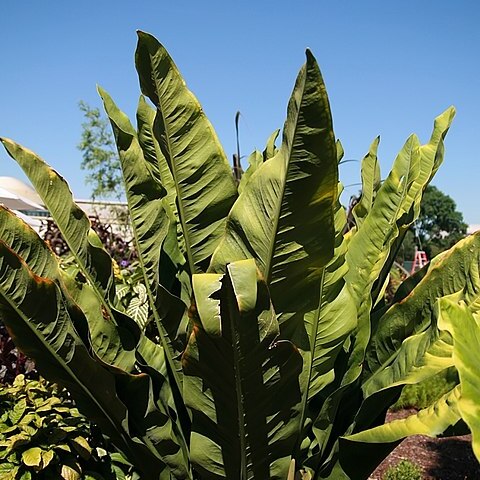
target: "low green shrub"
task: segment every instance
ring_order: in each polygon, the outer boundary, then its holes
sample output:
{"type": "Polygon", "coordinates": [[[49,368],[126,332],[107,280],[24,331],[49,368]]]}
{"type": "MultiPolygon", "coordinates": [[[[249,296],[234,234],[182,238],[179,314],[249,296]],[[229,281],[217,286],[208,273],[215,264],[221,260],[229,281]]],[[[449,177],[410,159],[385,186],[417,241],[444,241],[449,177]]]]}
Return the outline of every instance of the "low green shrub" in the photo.
{"type": "Polygon", "coordinates": [[[417,384],[405,386],[399,399],[390,409],[394,411],[408,408],[423,409],[431,405],[446,393],[453,389],[458,383],[458,377],[455,369],[449,369],[442,372],[437,375],[417,384]]]}
{"type": "Polygon", "coordinates": [[[19,374],[12,385],[4,385],[0,389],[0,479],[5,480],[55,479],[76,480],[81,478],[88,480],[110,480],[127,478],[125,474],[129,467],[118,454],[108,454],[101,434],[74,406],[67,392],[43,379],[29,380],[19,374]]]}
{"type": "Polygon", "coordinates": [[[407,460],[401,460],[397,465],[389,467],[386,471],[384,475],[382,480],[422,480],[422,473],[420,468],[415,464],[407,460]]]}

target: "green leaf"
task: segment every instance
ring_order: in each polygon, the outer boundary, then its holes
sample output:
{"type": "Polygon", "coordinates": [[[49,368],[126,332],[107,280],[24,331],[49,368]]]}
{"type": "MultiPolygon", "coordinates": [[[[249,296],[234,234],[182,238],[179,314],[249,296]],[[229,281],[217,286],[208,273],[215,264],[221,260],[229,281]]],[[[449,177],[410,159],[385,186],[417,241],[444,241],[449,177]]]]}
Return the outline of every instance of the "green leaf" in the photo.
{"type": "MultiPolygon", "coordinates": [[[[85,213],[74,203],[71,192],[65,180],[34,153],[10,140],[3,138],[1,140],[10,156],[15,159],[27,175],[48,209],[58,226],[84,275],[89,281],[102,307],[103,315],[96,321],[102,321],[106,319],[114,323],[118,334],[117,344],[122,348],[122,354],[115,357],[121,366],[133,368],[134,348],[138,342],[140,333],[139,328],[132,319],[113,308],[112,304],[115,291],[111,259],[103,248],[97,235],[90,228],[90,223],[85,213]]],[[[23,250],[28,249],[28,244],[23,241],[18,249],[19,242],[6,243],[23,258],[23,250]]],[[[41,266],[43,262],[52,261],[50,252],[50,257],[45,253],[37,262],[41,266]]],[[[35,262],[32,266],[34,273],[42,276],[42,272],[38,272],[35,262]]],[[[53,272],[48,278],[57,279],[58,273],[53,272]]],[[[44,247],[35,247],[35,250],[45,252],[44,247]]],[[[20,228],[16,228],[17,231],[25,230],[25,223],[20,228]]],[[[5,211],[1,210],[0,214],[6,219],[5,211]]],[[[29,241],[33,235],[28,234],[29,241]]],[[[34,244],[39,242],[38,238],[34,244]]]]}
{"type": "Polygon", "coordinates": [[[12,463],[6,462],[0,462],[0,475],[2,479],[3,480],[16,480],[16,477],[19,470],[19,466],[12,463]]]}
{"type": "Polygon", "coordinates": [[[439,323],[440,327],[450,332],[454,339],[453,352],[453,359],[460,376],[460,396],[457,406],[461,416],[469,427],[472,433],[472,446],[476,457],[480,461],[480,387],[478,369],[478,364],[480,348],[480,316],[474,316],[464,303],[454,303],[449,299],[439,299],[441,316],[439,323]]]}
{"type": "Polygon", "coordinates": [[[171,170],[175,185],[179,220],[184,235],[187,261],[191,274],[206,271],[210,257],[215,249],[224,230],[226,217],[237,196],[236,186],[231,172],[231,168],[214,131],[195,97],[187,88],[176,66],[163,46],[152,36],[143,32],[138,32],[138,44],[136,54],[136,64],[142,91],[153,103],[157,109],[157,114],[154,133],[171,170]]]}
{"type": "MultiPolygon", "coordinates": [[[[304,368],[301,379],[305,386],[302,408],[302,426],[307,418],[316,420],[320,412],[321,402],[314,397],[320,394],[325,396],[324,391],[336,378],[335,363],[347,337],[356,326],[356,307],[349,288],[345,281],[345,277],[348,267],[345,261],[346,245],[343,234],[345,230],[346,220],[345,211],[338,198],[335,215],[335,244],[334,257],[325,268],[320,285],[321,298],[319,308],[305,315],[305,325],[309,338],[310,348],[303,353],[304,361],[304,368]]],[[[318,428],[317,424],[312,428],[317,440],[321,441],[325,433],[325,428],[318,428]]],[[[305,438],[306,434],[302,434],[300,438],[305,438]]]]}
{"type": "Polygon", "coordinates": [[[270,136],[267,141],[265,149],[262,153],[263,161],[266,161],[275,156],[278,151],[277,147],[276,147],[275,143],[279,135],[280,131],[279,129],[276,129],[270,136]]]}
{"type": "Polygon", "coordinates": [[[440,257],[435,258],[422,278],[402,301],[391,306],[379,319],[375,320],[377,327],[373,334],[366,354],[367,366],[366,372],[372,373],[389,364],[405,339],[412,335],[426,330],[431,323],[435,305],[438,298],[458,292],[463,292],[463,297],[468,304],[475,305],[479,302],[480,290],[480,276],[478,266],[480,262],[480,232],[462,240],[455,246],[440,257]]]}
{"type": "Polygon", "coordinates": [[[431,406],[403,419],[394,420],[388,423],[357,433],[343,437],[340,441],[340,464],[351,479],[362,479],[367,477],[375,467],[378,462],[383,456],[384,452],[392,449],[399,440],[411,435],[424,435],[436,437],[457,424],[461,419],[458,407],[460,395],[460,385],[446,394],[431,406]]]}
{"type": "Polygon", "coordinates": [[[77,463],[72,461],[67,464],[62,464],[60,474],[62,479],[67,480],[80,480],[82,475],[82,471],[80,465],[77,463]]]}
{"type": "MultiPolygon", "coordinates": [[[[30,470],[26,470],[22,472],[19,480],[31,480],[32,476],[32,472],[31,474],[30,470]]],[[[5,480],[7,480],[6,478],[5,480]]]]}
{"type": "Polygon", "coordinates": [[[420,204],[424,193],[442,161],[444,152],[443,141],[447,133],[455,115],[455,109],[451,107],[435,119],[433,131],[429,142],[419,147],[420,159],[418,172],[411,186],[406,192],[406,196],[404,200],[404,205],[412,205],[396,220],[396,226],[398,230],[396,239],[391,245],[389,255],[378,278],[376,287],[372,293],[372,297],[376,302],[380,295],[382,285],[388,281],[388,276],[406,233],[420,215],[420,204]]]}
{"type": "Polygon", "coordinates": [[[14,424],[18,424],[23,416],[26,410],[27,406],[26,401],[25,399],[22,399],[16,403],[13,408],[9,413],[9,418],[13,425],[14,424]]]}
{"type": "MultiPolygon", "coordinates": [[[[86,319],[78,308],[70,304],[62,294],[60,288],[52,281],[34,275],[17,255],[0,241],[0,302],[2,319],[10,330],[17,345],[29,356],[35,359],[40,368],[68,388],[75,397],[80,407],[112,437],[118,447],[148,469],[144,474],[147,476],[166,469],[164,463],[159,459],[156,450],[149,448],[137,440],[133,441],[128,433],[127,408],[117,395],[121,392],[115,388],[120,378],[138,378],[119,371],[105,368],[99,360],[90,355],[86,319]]],[[[138,423],[135,428],[140,432],[146,428],[138,423]]],[[[128,389],[124,393],[128,398],[128,389]]]]}
{"type": "Polygon", "coordinates": [[[265,283],[259,278],[253,259],[231,263],[225,275],[217,274],[194,275],[193,283],[197,315],[194,319],[194,328],[183,358],[184,372],[184,397],[192,413],[191,459],[199,475],[209,475],[213,478],[259,478],[284,479],[287,475],[298,428],[298,404],[301,399],[299,376],[302,366],[301,355],[290,342],[277,340],[279,329],[265,283]]]}
{"type": "Polygon", "coordinates": [[[377,157],[377,153],[380,137],[377,137],[371,144],[368,154],[363,158],[361,168],[362,188],[360,200],[354,207],[352,211],[357,229],[357,232],[361,227],[363,222],[370,211],[373,205],[377,191],[380,187],[381,178],[380,173],[380,165],[377,157]]]}
{"type": "Polygon", "coordinates": [[[391,245],[398,236],[397,220],[409,211],[412,205],[409,192],[413,187],[419,174],[420,162],[419,142],[416,136],[412,135],[407,141],[395,161],[391,172],[379,190],[370,212],[363,222],[363,226],[350,240],[347,255],[349,270],[346,276],[347,282],[350,286],[358,307],[358,324],[353,353],[350,358],[350,369],[344,382],[348,383],[359,375],[370,336],[370,314],[373,304],[371,292],[389,255],[391,245]]]}
{"type": "Polygon", "coordinates": [[[243,192],[251,177],[264,161],[264,156],[263,158],[262,153],[256,150],[249,155],[248,160],[249,166],[245,172],[242,175],[240,182],[238,186],[238,191],[240,195],[243,192]]]}
{"type": "Polygon", "coordinates": [[[307,50],[307,61],[298,76],[289,104],[282,145],[277,154],[259,167],[248,183],[229,214],[225,236],[213,256],[210,268],[211,272],[223,272],[229,262],[243,259],[254,258],[270,289],[275,310],[280,317],[281,328],[296,333],[287,337],[306,350],[308,343],[303,322],[303,314],[318,307],[320,299],[320,285],[324,266],[332,259],[334,248],[334,209],[337,198],[337,154],[328,100],[319,68],[312,54],[307,50]],[[301,338],[303,344],[298,343],[297,337],[301,338]]]}
{"type": "Polygon", "coordinates": [[[0,204],[0,238],[14,251],[24,259],[24,260],[37,275],[52,278],[58,278],[58,265],[55,255],[45,242],[41,240],[38,234],[22,220],[11,211],[4,206],[0,204]]]}
{"type": "Polygon", "coordinates": [[[127,310],[127,314],[132,317],[144,332],[149,320],[149,310],[147,290],[144,284],[139,283],[133,287],[134,295],[128,305],[127,310]]]}
{"type": "Polygon", "coordinates": [[[42,458],[42,469],[45,469],[51,462],[54,459],[55,453],[53,450],[42,450],[41,454],[42,458]]]}
{"type": "Polygon", "coordinates": [[[418,383],[434,376],[452,366],[453,341],[449,333],[439,331],[435,321],[426,331],[408,337],[402,344],[394,358],[380,368],[361,385],[364,393],[364,400],[360,409],[355,418],[355,431],[362,430],[369,427],[384,416],[386,409],[392,404],[403,385],[418,383]]]}
{"type": "Polygon", "coordinates": [[[75,450],[84,460],[88,460],[90,457],[92,452],[92,448],[88,442],[83,436],[77,436],[73,438],[69,438],[69,442],[75,450]]]}
{"type": "Polygon", "coordinates": [[[99,92],[104,102],[105,108],[111,121],[115,136],[122,166],[135,241],[152,311],[156,319],[162,344],[169,354],[167,358],[171,366],[178,388],[181,388],[181,373],[178,363],[173,360],[177,356],[173,343],[176,339],[186,306],[178,297],[170,293],[160,282],[160,273],[162,265],[162,246],[168,234],[171,222],[171,217],[168,213],[169,208],[165,190],[158,180],[151,174],[139,143],[136,132],[124,113],[120,111],[106,92],[99,88],[99,92]]]}
{"type": "Polygon", "coordinates": [[[27,450],[22,453],[22,459],[23,463],[27,466],[33,467],[37,467],[38,471],[42,469],[41,464],[42,466],[42,449],[38,447],[34,447],[27,450]]]}
{"type": "MultiPolygon", "coordinates": [[[[175,219],[178,219],[178,213],[176,201],[177,193],[174,179],[162,150],[154,132],[155,125],[156,110],[149,106],[143,95],[140,98],[137,109],[138,139],[141,148],[143,152],[146,164],[151,176],[156,179],[157,184],[159,184],[166,190],[166,194],[170,208],[174,215],[175,219]]],[[[179,236],[178,241],[183,243],[183,237],[179,236]]],[[[181,252],[185,252],[185,246],[182,244],[181,252]]]]}

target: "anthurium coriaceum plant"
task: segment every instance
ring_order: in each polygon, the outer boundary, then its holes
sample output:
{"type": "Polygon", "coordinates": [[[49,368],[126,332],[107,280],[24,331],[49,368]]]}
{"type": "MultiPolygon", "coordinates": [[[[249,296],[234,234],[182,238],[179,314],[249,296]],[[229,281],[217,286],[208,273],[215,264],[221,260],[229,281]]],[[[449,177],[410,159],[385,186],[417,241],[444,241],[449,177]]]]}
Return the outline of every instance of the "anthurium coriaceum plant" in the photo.
{"type": "Polygon", "coordinates": [[[464,366],[473,361],[454,319],[459,318],[478,336],[480,234],[467,237],[403,283],[389,305],[383,299],[391,265],[405,233],[418,216],[422,194],[443,160],[443,141],[455,113],[452,107],[436,118],[430,140],[423,145],[415,135],[409,137],[394,162],[390,174],[381,182],[376,139],[362,162],[362,196],[353,213],[356,227],[347,233],[337,168],[344,151],[335,136],[325,85],[313,54],[308,50],[291,95],[280,145],[276,146],[277,131],[269,138],[265,152],[253,152],[248,169],[238,186],[212,126],[164,47],[150,35],[139,31],[135,58],[141,92],[135,127],[104,90],[99,88],[117,143],[148,311],[137,324],[118,300],[111,260],[83,212],[74,202],[66,181],[31,151],[3,137],[2,144],[27,174],[61,231],[82,274],[80,281],[59,268],[57,258],[41,239],[9,210],[0,209],[0,314],[19,347],[35,360],[42,374],[68,388],[82,412],[95,422],[146,479],[364,479],[403,436],[419,433],[437,434],[479,426],[472,402],[476,392],[461,383],[473,373],[464,366]],[[403,385],[419,382],[453,365],[459,369],[460,384],[431,407],[404,421],[382,425],[387,409],[398,397],[403,385]]]}

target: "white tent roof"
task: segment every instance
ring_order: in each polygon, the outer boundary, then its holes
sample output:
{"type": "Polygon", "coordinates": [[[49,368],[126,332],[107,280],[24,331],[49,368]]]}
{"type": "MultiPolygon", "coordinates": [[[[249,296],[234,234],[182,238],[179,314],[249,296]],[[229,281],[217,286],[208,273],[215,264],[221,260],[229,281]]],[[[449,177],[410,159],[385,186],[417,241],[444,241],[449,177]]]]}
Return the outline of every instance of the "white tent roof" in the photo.
{"type": "Polygon", "coordinates": [[[0,202],[12,210],[44,210],[43,206],[36,202],[26,197],[21,196],[14,192],[5,188],[0,187],[0,202]]]}
{"type": "Polygon", "coordinates": [[[40,197],[33,188],[29,185],[13,177],[4,176],[0,176],[0,188],[17,195],[19,197],[26,200],[38,205],[42,206],[43,203],[40,197]]]}

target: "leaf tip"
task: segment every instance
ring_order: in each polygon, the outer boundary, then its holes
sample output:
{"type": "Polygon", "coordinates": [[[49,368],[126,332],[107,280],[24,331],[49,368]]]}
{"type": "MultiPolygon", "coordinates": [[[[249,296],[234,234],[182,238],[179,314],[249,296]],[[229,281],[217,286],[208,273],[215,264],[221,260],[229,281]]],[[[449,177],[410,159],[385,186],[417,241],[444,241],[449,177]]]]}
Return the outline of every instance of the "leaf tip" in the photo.
{"type": "Polygon", "coordinates": [[[316,62],[316,60],[312,52],[308,47],[305,51],[305,55],[306,55],[307,62],[312,62],[312,61],[316,62]]]}

